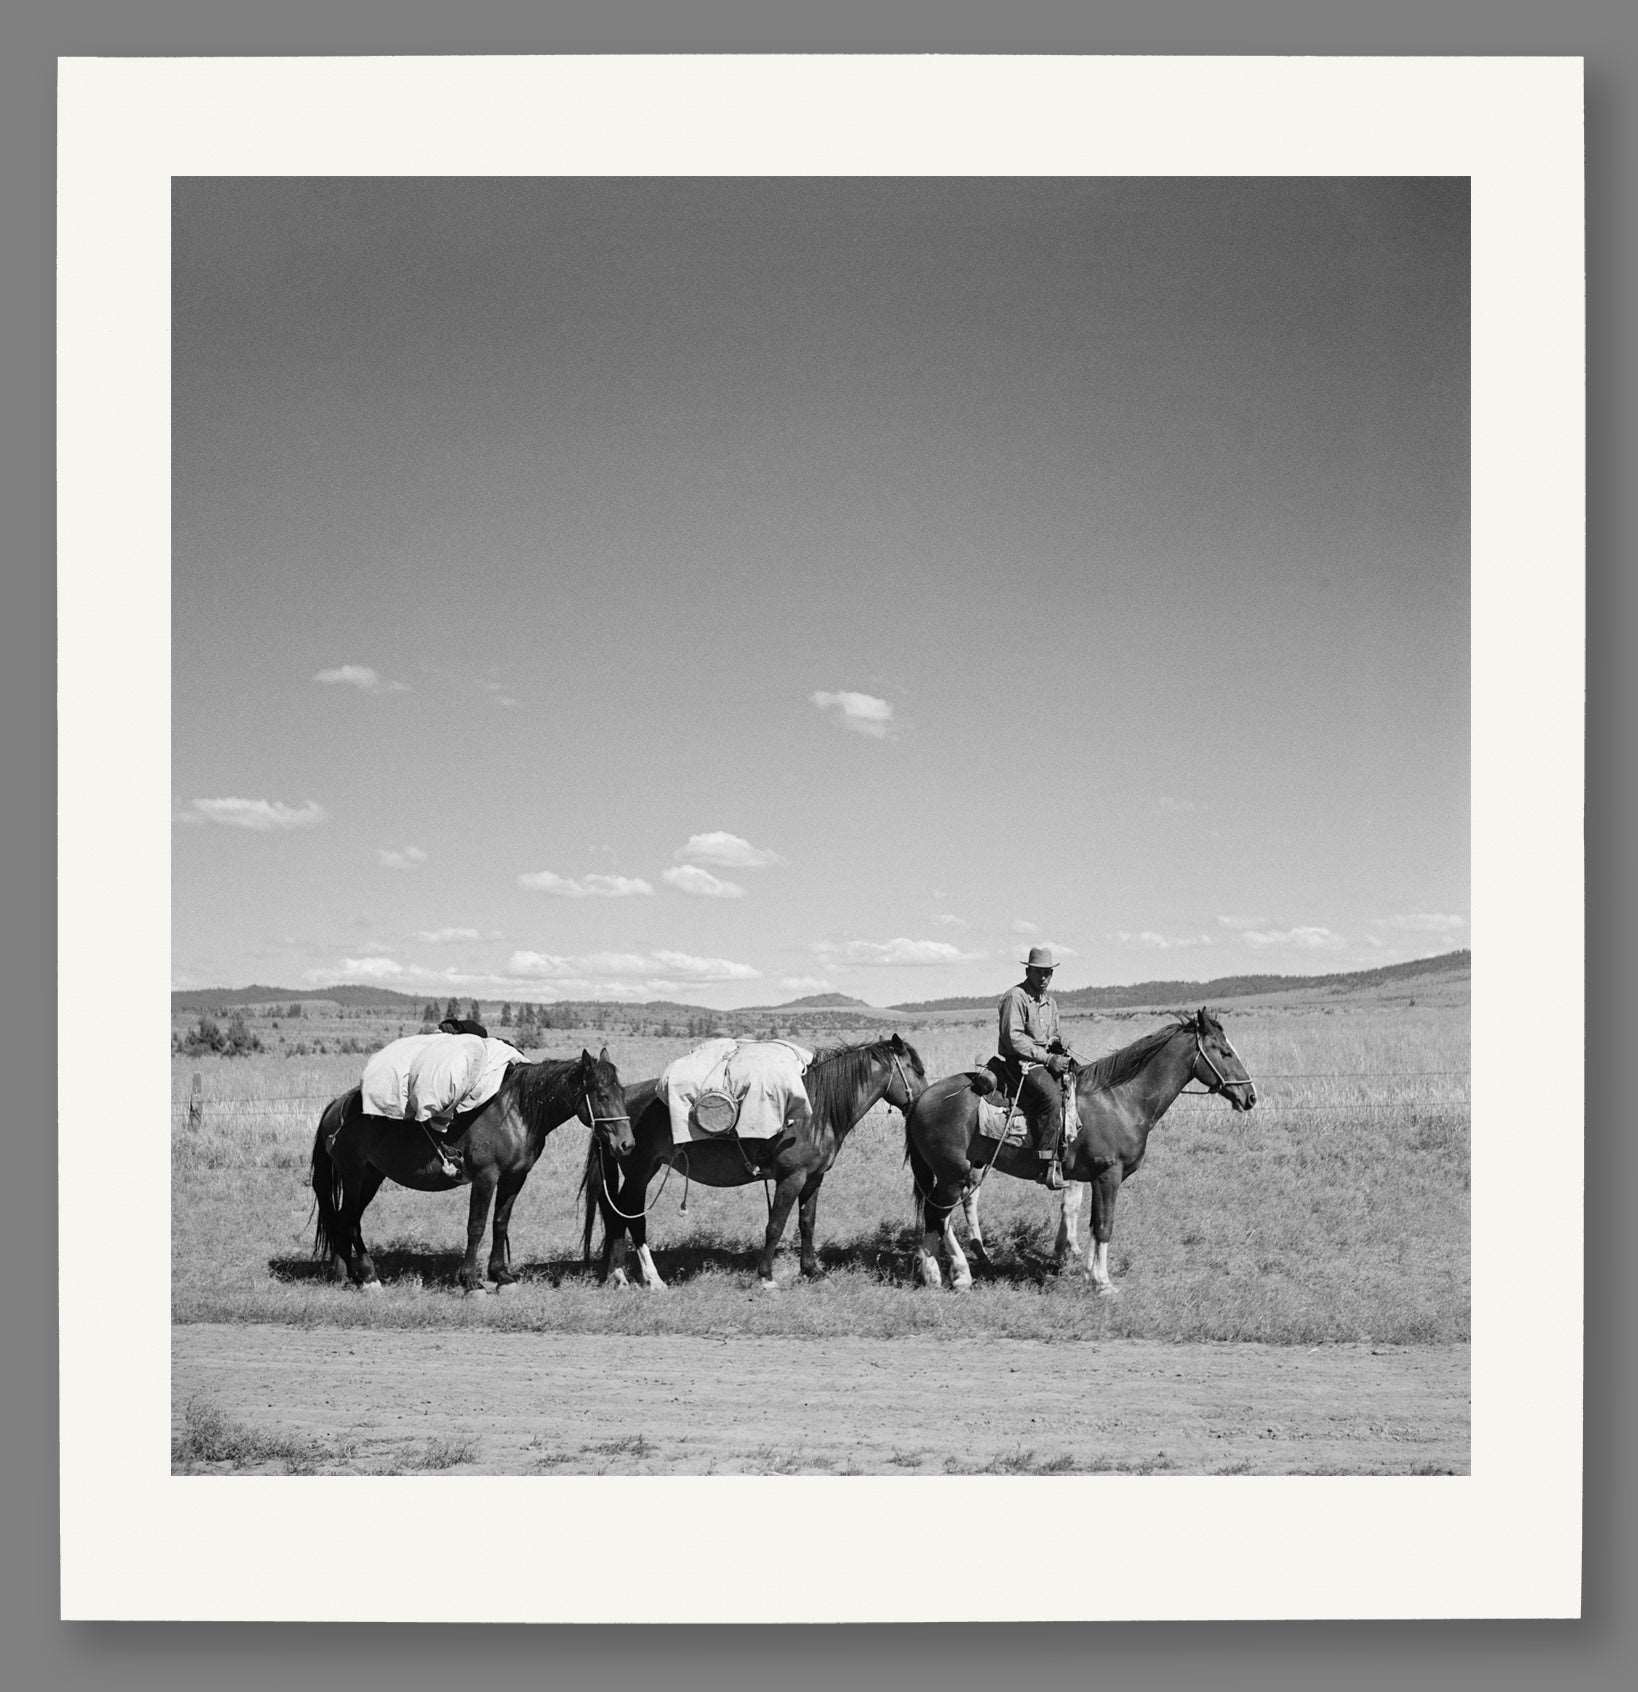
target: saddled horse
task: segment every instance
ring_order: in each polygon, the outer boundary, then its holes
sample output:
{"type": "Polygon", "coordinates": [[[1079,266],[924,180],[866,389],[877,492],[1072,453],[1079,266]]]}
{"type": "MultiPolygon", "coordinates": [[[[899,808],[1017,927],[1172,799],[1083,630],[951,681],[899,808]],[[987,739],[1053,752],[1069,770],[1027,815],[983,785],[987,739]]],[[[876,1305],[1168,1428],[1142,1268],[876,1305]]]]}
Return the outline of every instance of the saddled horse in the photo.
{"type": "Polygon", "coordinates": [[[487,1278],[499,1286],[518,1279],[509,1266],[509,1219],[515,1199],[553,1129],[574,1118],[592,1129],[591,1141],[617,1159],[629,1155],[633,1142],[623,1087],[605,1046],[595,1059],[584,1049],[578,1058],[510,1063],[497,1093],[481,1107],[456,1117],[445,1136],[461,1167],[450,1175],[432,1138],[416,1123],[364,1114],[358,1086],[330,1102],[321,1115],[312,1151],[311,1180],[318,1207],[314,1255],[328,1258],[333,1279],[345,1274],[363,1291],[380,1291],[381,1283],[361,1233],[362,1214],[386,1178],[418,1191],[442,1192],[471,1183],[466,1251],[457,1279],[469,1293],[481,1288],[477,1256],[493,1201],[495,1214],[487,1278]]]}
{"type": "MultiPolygon", "coordinates": [[[[1150,1130],[1190,1082],[1226,1098],[1236,1112],[1249,1111],[1256,1103],[1256,1088],[1214,1014],[1204,1007],[1094,1062],[1074,1067],[1078,1129],[1063,1149],[1065,1219],[1079,1196],[1078,1182],[1090,1186],[1093,1249],[1087,1267],[1094,1288],[1102,1297],[1115,1294],[1106,1263],[1120,1187],[1142,1164],[1150,1130]]],[[[938,1250],[941,1240],[949,1257],[952,1286],[970,1286],[971,1270],[955,1236],[951,1218],[958,1203],[965,1207],[977,1256],[985,1267],[993,1267],[978,1228],[976,1193],[990,1169],[1039,1183],[1041,1166],[1034,1149],[989,1138],[979,1131],[979,1098],[995,1086],[987,1070],[945,1077],[926,1088],[905,1118],[906,1154],[912,1172],[923,1235],[917,1250],[917,1275],[926,1285],[940,1285],[938,1250]]],[[[1073,1232],[1072,1220],[1060,1223],[1060,1256],[1073,1232]]]]}
{"type": "Polygon", "coordinates": [[[635,1084],[625,1090],[636,1149],[618,1168],[617,1186],[605,1150],[595,1142],[589,1148],[583,1188],[585,1196],[584,1254],[590,1263],[593,1225],[600,1212],[605,1227],[600,1277],[621,1286],[629,1285],[624,1265],[630,1241],[641,1286],[665,1289],[646,1241],[647,1190],[662,1165],[677,1169],[688,1180],[714,1187],[735,1187],[761,1179],[774,1183],[758,1275],[763,1288],[774,1289],[774,1257],[793,1205],[800,1201],[800,1262],[802,1275],[815,1279],[822,1273],[813,1242],[819,1190],[849,1131],[880,1100],[906,1112],[926,1083],[924,1064],[913,1046],[895,1032],[891,1037],[817,1051],[803,1078],[812,1111],[803,1129],[776,1143],[771,1157],[755,1152],[757,1143],[730,1138],[674,1144],[668,1103],[657,1079],[635,1084]]]}

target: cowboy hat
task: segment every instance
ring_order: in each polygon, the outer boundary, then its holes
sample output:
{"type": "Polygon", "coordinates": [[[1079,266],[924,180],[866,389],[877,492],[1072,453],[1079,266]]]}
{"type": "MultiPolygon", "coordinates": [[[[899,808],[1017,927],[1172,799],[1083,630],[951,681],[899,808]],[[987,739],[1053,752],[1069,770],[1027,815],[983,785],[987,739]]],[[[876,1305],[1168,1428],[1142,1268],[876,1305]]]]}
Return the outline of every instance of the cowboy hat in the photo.
{"type": "Polygon", "coordinates": [[[1050,947],[1037,946],[1030,949],[1027,959],[1023,961],[1026,968],[1035,968],[1045,970],[1054,970],[1056,966],[1054,954],[1050,947]]]}

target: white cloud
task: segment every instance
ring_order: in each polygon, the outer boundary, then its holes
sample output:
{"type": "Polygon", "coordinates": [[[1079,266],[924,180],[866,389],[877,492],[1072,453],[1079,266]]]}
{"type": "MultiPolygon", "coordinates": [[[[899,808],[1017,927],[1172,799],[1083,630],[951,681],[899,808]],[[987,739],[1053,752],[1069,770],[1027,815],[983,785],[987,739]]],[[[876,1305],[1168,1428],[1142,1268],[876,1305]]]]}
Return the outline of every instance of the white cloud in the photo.
{"type": "Polygon", "coordinates": [[[1010,925],[1012,933],[1022,935],[1035,935],[1041,932],[1040,925],[1024,919],[1015,919],[1010,925]]]}
{"type": "Polygon", "coordinates": [[[1248,929],[1241,932],[1241,938],[1247,943],[1256,947],[1284,946],[1302,949],[1333,949],[1347,944],[1344,937],[1324,926],[1299,926],[1287,930],[1275,931],[1248,929]]]}
{"type": "Polygon", "coordinates": [[[857,940],[842,943],[823,941],[815,944],[814,952],[829,964],[847,964],[861,966],[934,966],[977,960],[985,955],[981,952],[964,952],[949,943],[930,940],[915,940],[901,937],[882,943],[857,940]]]}
{"type": "Polygon", "coordinates": [[[414,937],[426,943],[441,944],[461,940],[475,940],[481,938],[479,930],[462,927],[446,927],[441,929],[417,931],[414,937]]]}
{"type": "Polygon", "coordinates": [[[567,898],[603,897],[618,898],[653,894],[654,889],[646,880],[594,873],[578,879],[567,878],[548,870],[520,875],[517,880],[523,887],[567,898]]]}
{"type": "Polygon", "coordinates": [[[661,879],[678,890],[694,896],[731,899],[745,897],[745,888],[735,883],[721,879],[704,869],[694,865],[683,865],[663,870],[661,879]]]}
{"type": "Polygon", "coordinates": [[[732,868],[754,868],[786,862],[779,854],[770,850],[756,847],[742,837],[723,831],[714,831],[694,835],[673,854],[676,862],[709,863],[732,868]]]}
{"type": "Polygon", "coordinates": [[[316,673],[313,678],[315,682],[328,685],[348,685],[365,692],[379,693],[409,691],[408,684],[383,679],[375,669],[366,666],[349,664],[316,673]]]}
{"type": "Polygon", "coordinates": [[[823,711],[830,713],[841,726],[875,738],[887,738],[894,709],[887,701],[864,693],[844,691],[840,692],[816,692],[810,695],[810,702],[823,711]]]}
{"type": "Polygon", "coordinates": [[[1430,913],[1413,913],[1373,919],[1375,925],[1416,933],[1453,934],[1460,932],[1468,926],[1466,918],[1459,915],[1430,913]]]}
{"type": "Polygon", "coordinates": [[[212,799],[196,798],[192,801],[193,808],[206,819],[220,824],[258,831],[285,830],[314,826],[325,818],[326,812],[316,802],[308,801],[298,808],[274,801],[229,797],[212,799]]]}
{"type": "Polygon", "coordinates": [[[721,958],[703,957],[661,949],[652,954],[599,953],[571,956],[525,951],[513,952],[506,970],[514,978],[552,981],[565,991],[591,991],[594,980],[598,984],[596,990],[614,992],[621,981],[639,997],[661,996],[680,982],[692,983],[758,980],[761,972],[749,965],[721,958]]]}
{"type": "Polygon", "coordinates": [[[670,973],[701,980],[725,981],[758,979],[761,972],[751,966],[718,958],[697,957],[661,949],[654,954],[662,966],[670,973]]]}
{"type": "Polygon", "coordinates": [[[400,849],[392,848],[377,848],[378,861],[385,867],[396,869],[408,869],[427,860],[427,853],[417,846],[409,845],[400,849]]]}
{"type": "Polygon", "coordinates": [[[1115,937],[1123,944],[1134,944],[1157,950],[1182,949],[1213,944],[1211,936],[1206,934],[1190,936],[1168,936],[1156,931],[1146,930],[1137,932],[1119,931],[1115,937]]]}
{"type": "Polygon", "coordinates": [[[970,923],[966,919],[951,913],[941,913],[936,916],[935,920],[942,925],[963,928],[969,927],[970,923]]]}
{"type": "Polygon", "coordinates": [[[834,986],[828,978],[813,976],[787,976],[780,979],[778,984],[781,989],[796,994],[814,994],[832,991],[834,986]]]}
{"type": "Polygon", "coordinates": [[[405,967],[388,957],[371,956],[360,958],[344,958],[332,968],[311,969],[304,972],[304,979],[313,984],[336,984],[352,979],[363,978],[376,981],[399,978],[406,974],[405,967]]]}
{"type": "Polygon", "coordinates": [[[574,965],[570,958],[559,955],[520,950],[513,953],[507,963],[507,973],[523,978],[536,979],[560,979],[574,973],[574,965]]]}

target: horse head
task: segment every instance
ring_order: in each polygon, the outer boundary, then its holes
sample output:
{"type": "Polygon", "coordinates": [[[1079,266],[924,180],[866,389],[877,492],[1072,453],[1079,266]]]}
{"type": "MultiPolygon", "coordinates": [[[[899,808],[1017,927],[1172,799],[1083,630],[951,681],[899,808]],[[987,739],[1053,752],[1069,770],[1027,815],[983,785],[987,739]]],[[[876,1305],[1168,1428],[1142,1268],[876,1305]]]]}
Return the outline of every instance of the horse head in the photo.
{"type": "Polygon", "coordinates": [[[908,1115],[910,1107],[928,1085],[923,1062],[914,1046],[895,1031],[884,1045],[889,1065],[889,1076],[882,1095],[884,1102],[908,1115]]]}
{"type": "Polygon", "coordinates": [[[624,1159],[634,1150],[635,1140],[622,1085],[605,1044],[596,1059],[584,1047],[579,1060],[578,1077],[584,1112],[582,1119],[617,1159],[624,1159]]]}
{"type": "Polygon", "coordinates": [[[1256,1089],[1242,1061],[1225,1034],[1218,1018],[1203,1005],[1193,1017],[1183,1019],[1181,1027],[1192,1035],[1195,1041],[1195,1051],[1191,1067],[1191,1077],[1210,1092],[1223,1095],[1237,1113],[1250,1111],[1256,1104],[1256,1089]]]}

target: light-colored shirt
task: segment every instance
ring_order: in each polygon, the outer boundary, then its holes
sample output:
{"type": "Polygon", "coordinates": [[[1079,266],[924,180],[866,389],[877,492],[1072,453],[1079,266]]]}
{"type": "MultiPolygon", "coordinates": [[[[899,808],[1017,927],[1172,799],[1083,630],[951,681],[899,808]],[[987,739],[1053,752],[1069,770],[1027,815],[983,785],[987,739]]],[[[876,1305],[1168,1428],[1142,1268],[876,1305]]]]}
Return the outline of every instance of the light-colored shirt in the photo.
{"type": "Polygon", "coordinates": [[[1029,1063],[1044,1063],[1051,1054],[1048,1044],[1060,1034],[1059,1012],[1055,1000],[1046,995],[1035,1000],[1021,983],[1008,989],[999,1002],[998,1050],[1001,1056],[1029,1063]]]}

